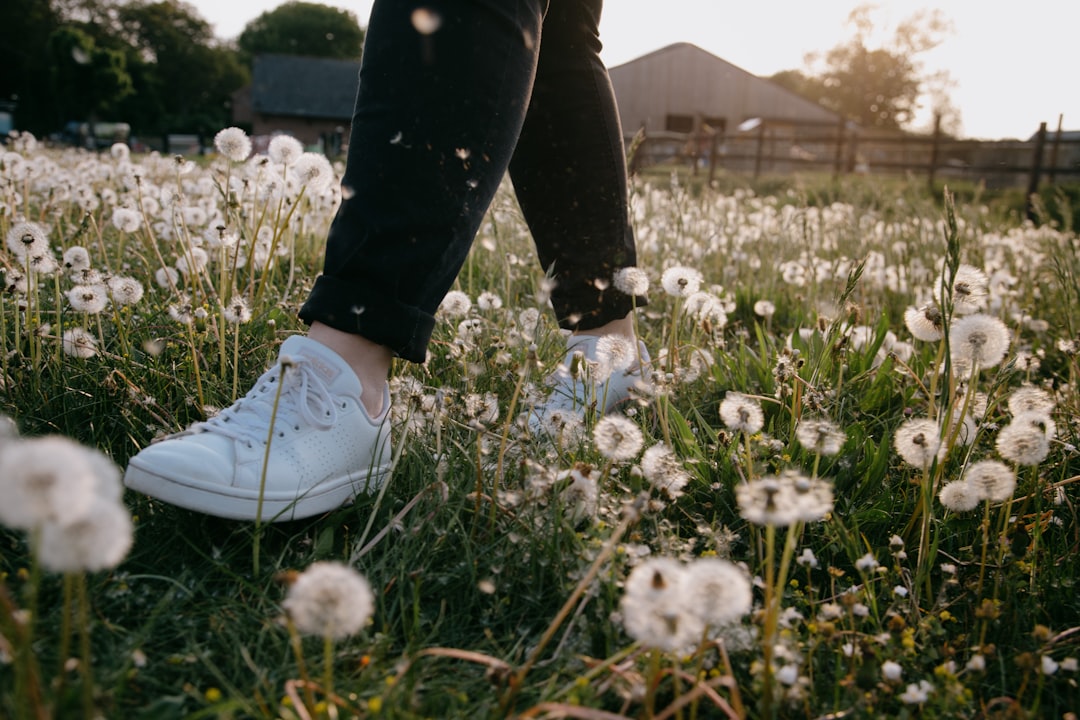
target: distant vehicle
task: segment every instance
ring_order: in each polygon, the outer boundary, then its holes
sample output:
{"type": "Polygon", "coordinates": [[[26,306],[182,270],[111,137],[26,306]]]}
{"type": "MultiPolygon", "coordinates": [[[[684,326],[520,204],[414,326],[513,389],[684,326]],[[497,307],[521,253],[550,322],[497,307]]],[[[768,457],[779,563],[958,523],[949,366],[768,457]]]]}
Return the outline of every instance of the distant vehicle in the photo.
{"type": "Polygon", "coordinates": [[[124,122],[116,122],[100,121],[92,123],[88,122],[71,121],[66,124],[60,138],[63,143],[91,150],[107,149],[116,143],[128,143],[131,135],[131,129],[129,124],[124,122]]]}

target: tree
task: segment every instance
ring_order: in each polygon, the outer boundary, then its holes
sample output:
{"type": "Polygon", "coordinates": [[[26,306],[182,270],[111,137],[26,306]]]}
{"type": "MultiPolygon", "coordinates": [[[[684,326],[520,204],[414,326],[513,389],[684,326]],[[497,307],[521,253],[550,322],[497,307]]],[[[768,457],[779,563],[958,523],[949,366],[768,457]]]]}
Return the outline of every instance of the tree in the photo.
{"type": "Polygon", "coordinates": [[[324,5],[293,0],[282,4],[273,10],[265,12],[247,24],[238,39],[238,46],[248,61],[261,53],[275,53],[346,59],[359,59],[364,37],[364,32],[353,13],[324,5]]]}
{"type": "Polygon", "coordinates": [[[130,69],[138,93],[123,107],[131,122],[141,133],[188,132],[209,134],[230,123],[230,94],[248,81],[248,74],[234,50],[217,45],[210,26],[190,5],[174,0],[147,2],[137,1],[114,7],[114,34],[127,48],[130,69]]]}
{"type": "Polygon", "coordinates": [[[71,120],[97,119],[101,113],[107,115],[134,91],[132,79],[127,71],[125,55],[120,51],[110,48],[97,46],[93,38],[78,28],[63,25],[51,34],[49,41],[52,73],[51,84],[60,117],[71,120]]]}
{"type": "Polygon", "coordinates": [[[877,47],[872,47],[872,36],[876,29],[872,16],[875,6],[861,5],[851,12],[847,22],[855,28],[855,35],[851,40],[826,52],[823,57],[811,55],[807,63],[820,65],[817,73],[804,74],[797,71],[778,73],[773,80],[866,127],[897,129],[910,124],[919,108],[919,99],[927,91],[926,82],[932,78],[938,93],[934,103],[948,108],[947,100],[940,91],[947,86],[940,74],[925,77],[917,56],[939,45],[951,25],[939,10],[918,12],[899,23],[892,34],[877,47]]]}
{"type": "Polygon", "coordinates": [[[58,120],[52,94],[48,90],[50,83],[49,37],[59,25],[59,19],[48,0],[5,0],[3,18],[0,22],[0,101],[12,101],[16,102],[15,117],[17,127],[37,133],[42,133],[54,128],[58,120]]]}

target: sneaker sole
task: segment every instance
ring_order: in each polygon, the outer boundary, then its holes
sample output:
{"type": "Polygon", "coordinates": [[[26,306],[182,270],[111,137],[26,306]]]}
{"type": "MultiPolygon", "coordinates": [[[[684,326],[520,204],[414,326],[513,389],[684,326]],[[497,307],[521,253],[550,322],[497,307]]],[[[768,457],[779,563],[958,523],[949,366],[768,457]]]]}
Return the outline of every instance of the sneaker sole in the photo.
{"type": "MultiPolygon", "coordinates": [[[[126,487],[176,506],[209,515],[232,520],[255,521],[258,514],[258,493],[201,484],[196,481],[188,482],[159,474],[131,462],[123,478],[126,487]]],[[[279,522],[302,519],[325,513],[349,504],[359,495],[372,493],[381,487],[390,474],[390,465],[376,467],[366,473],[350,474],[324,481],[308,489],[304,494],[264,493],[262,507],[262,521],[279,522]]]]}

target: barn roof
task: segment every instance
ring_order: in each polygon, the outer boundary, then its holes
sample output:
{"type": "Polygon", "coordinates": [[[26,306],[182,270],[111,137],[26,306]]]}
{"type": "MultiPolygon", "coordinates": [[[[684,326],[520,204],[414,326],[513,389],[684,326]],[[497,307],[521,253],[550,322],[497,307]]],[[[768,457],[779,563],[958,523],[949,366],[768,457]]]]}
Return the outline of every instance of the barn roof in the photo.
{"type": "Polygon", "coordinates": [[[708,74],[717,76],[717,82],[722,77],[724,83],[748,87],[755,86],[767,89],[768,95],[775,99],[784,98],[784,103],[790,106],[801,107],[803,112],[820,119],[831,118],[831,122],[839,121],[840,116],[815,102],[765,78],[759,77],[696,45],[686,42],[677,42],[660,48],[608,69],[614,79],[632,73],[634,68],[645,66],[666,60],[665,56],[672,55],[687,58],[697,56],[700,60],[699,65],[704,64],[711,68],[708,74]]]}
{"type": "Polygon", "coordinates": [[[346,60],[275,54],[266,54],[255,57],[251,90],[253,111],[266,114],[321,118],[335,118],[348,119],[352,117],[358,84],[359,60],[346,60]]]}

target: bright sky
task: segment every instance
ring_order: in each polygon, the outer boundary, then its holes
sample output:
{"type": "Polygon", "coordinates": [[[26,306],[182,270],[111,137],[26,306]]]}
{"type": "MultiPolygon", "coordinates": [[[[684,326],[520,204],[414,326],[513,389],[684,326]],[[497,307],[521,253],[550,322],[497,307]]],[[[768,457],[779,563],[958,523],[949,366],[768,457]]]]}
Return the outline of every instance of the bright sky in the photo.
{"type": "MultiPolygon", "coordinates": [[[[1051,131],[1056,130],[1059,114],[1064,116],[1064,129],[1080,128],[1080,93],[1075,90],[1075,33],[1080,24],[1080,3],[1073,0],[939,0],[929,4],[916,0],[881,0],[874,17],[891,37],[891,27],[922,7],[940,8],[955,28],[938,48],[922,56],[925,70],[947,70],[955,85],[949,95],[961,114],[961,137],[996,139],[1030,137],[1044,121],[1051,131]]],[[[600,30],[605,64],[612,67],[674,42],[686,41],[697,45],[760,77],[788,69],[806,70],[805,54],[826,51],[851,38],[855,32],[846,22],[849,12],[862,3],[856,0],[606,0],[600,30]]],[[[248,21],[280,4],[280,0],[188,0],[223,39],[237,36],[248,21]]],[[[373,0],[310,0],[350,10],[366,26],[373,0]]],[[[915,125],[929,125],[928,112],[915,125]]]]}

